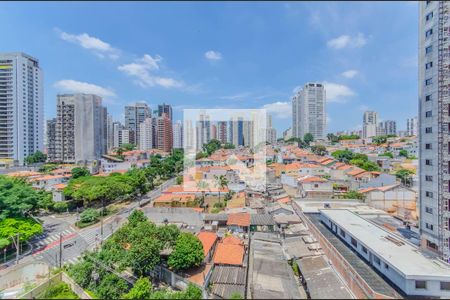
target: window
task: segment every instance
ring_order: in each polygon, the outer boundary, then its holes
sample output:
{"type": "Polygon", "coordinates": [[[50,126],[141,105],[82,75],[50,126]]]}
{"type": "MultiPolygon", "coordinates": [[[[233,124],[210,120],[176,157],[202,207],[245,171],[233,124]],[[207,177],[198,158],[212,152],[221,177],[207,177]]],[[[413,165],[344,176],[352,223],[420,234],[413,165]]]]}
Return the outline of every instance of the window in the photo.
{"type": "Polygon", "coordinates": [[[432,127],[426,127],[425,129],[425,133],[432,133],[432,127]]]}
{"type": "Polygon", "coordinates": [[[389,269],[389,265],[385,263],[385,265],[384,263],[385,269],[389,269]]]}
{"type": "Polygon", "coordinates": [[[428,69],[432,68],[433,64],[433,62],[429,62],[425,64],[425,68],[428,69]]]}
{"type": "Polygon", "coordinates": [[[429,150],[433,148],[432,147],[431,143],[426,143],[425,145],[425,149],[429,150]]]}
{"type": "Polygon", "coordinates": [[[433,29],[430,29],[426,31],[425,35],[427,38],[431,36],[433,33],[433,29]]]}
{"type": "Polygon", "coordinates": [[[432,78],[427,79],[425,81],[425,85],[427,86],[432,84],[432,78]]]}
{"type": "Polygon", "coordinates": [[[433,213],[433,209],[429,207],[425,207],[425,212],[431,214],[433,213]]]}
{"type": "Polygon", "coordinates": [[[431,0],[427,0],[426,3],[426,5],[429,5],[431,2],[431,0]]]}
{"type": "Polygon", "coordinates": [[[425,53],[428,54],[432,52],[432,45],[429,46],[425,48],[425,53]]]}
{"type": "Polygon", "coordinates": [[[373,258],[374,262],[379,265],[381,264],[381,263],[380,259],[376,256],[374,254],[373,258]]]}
{"type": "Polygon", "coordinates": [[[450,282],[440,282],[440,289],[443,290],[450,290],[450,282]]]}
{"type": "Polygon", "coordinates": [[[433,231],[434,227],[433,224],[425,223],[426,230],[427,229],[428,229],[432,231],[433,231]]]}
{"type": "Polygon", "coordinates": [[[432,166],[432,160],[430,159],[426,159],[425,161],[425,165],[432,166]]]}
{"type": "Polygon", "coordinates": [[[351,238],[351,244],[355,247],[357,247],[357,242],[352,236],[351,238]]]}
{"type": "Polygon", "coordinates": [[[426,175],[425,178],[425,180],[430,182],[433,181],[433,176],[429,175],[426,175]]]}
{"type": "Polygon", "coordinates": [[[415,283],[415,288],[418,289],[426,289],[426,281],[420,280],[416,280],[415,283]]]}
{"type": "Polygon", "coordinates": [[[431,101],[432,99],[431,93],[430,95],[426,95],[425,100],[426,101],[431,101]]]}
{"type": "Polygon", "coordinates": [[[429,118],[427,117],[432,117],[432,111],[426,111],[425,116],[425,117],[429,118]]]}
{"type": "Polygon", "coordinates": [[[429,191],[426,191],[425,194],[426,197],[428,197],[432,198],[433,197],[433,193],[429,191]]]}
{"type": "Polygon", "coordinates": [[[344,232],[341,228],[340,230],[340,235],[345,238],[346,234],[345,236],[345,230],[344,232]]]}
{"type": "Polygon", "coordinates": [[[368,251],[366,247],[362,246],[362,250],[366,255],[368,251]]]}
{"type": "Polygon", "coordinates": [[[426,21],[428,21],[432,19],[433,17],[433,12],[431,12],[427,14],[426,17],[426,21]]]}

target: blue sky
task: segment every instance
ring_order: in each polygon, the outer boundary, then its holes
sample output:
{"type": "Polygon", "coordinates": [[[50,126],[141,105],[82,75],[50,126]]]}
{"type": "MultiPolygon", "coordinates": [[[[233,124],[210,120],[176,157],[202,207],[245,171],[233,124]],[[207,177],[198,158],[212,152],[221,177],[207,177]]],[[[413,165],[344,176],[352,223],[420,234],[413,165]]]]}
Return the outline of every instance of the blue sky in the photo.
{"type": "Polygon", "coordinates": [[[154,109],[158,103],[166,102],[174,106],[175,119],[181,119],[183,108],[266,108],[272,113],[279,136],[291,123],[291,97],[295,88],[311,81],[324,82],[327,89],[328,131],[351,129],[361,125],[363,111],[369,109],[378,111],[382,120],[395,119],[400,129],[406,128],[406,118],[417,115],[417,57],[418,3],[411,1],[407,2],[178,2],[159,3],[151,2],[122,2],[0,3],[0,52],[22,51],[39,59],[44,72],[45,118],[56,116],[56,94],[76,91],[97,93],[104,97],[104,102],[115,119],[123,120],[123,105],[144,100],[154,109]]]}

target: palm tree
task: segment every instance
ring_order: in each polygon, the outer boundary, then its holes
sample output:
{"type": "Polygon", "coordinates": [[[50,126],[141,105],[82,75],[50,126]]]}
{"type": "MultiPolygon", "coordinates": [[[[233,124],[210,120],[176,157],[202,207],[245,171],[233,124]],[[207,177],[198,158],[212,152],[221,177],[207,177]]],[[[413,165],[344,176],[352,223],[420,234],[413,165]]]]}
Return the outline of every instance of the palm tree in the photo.
{"type": "Polygon", "coordinates": [[[202,195],[202,204],[204,203],[205,197],[205,192],[208,187],[209,189],[209,185],[206,181],[200,180],[202,181],[197,182],[197,187],[200,191],[201,189],[202,195]]]}
{"type": "Polygon", "coordinates": [[[229,188],[228,187],[228,179],[223,175],[218,175],[220,176],[214,175],[215,181],[216,179],[215,185],[218,189],[219,193],[219,204],[221,199],[221,191],[219,191],[225,187],[229,188]]]}

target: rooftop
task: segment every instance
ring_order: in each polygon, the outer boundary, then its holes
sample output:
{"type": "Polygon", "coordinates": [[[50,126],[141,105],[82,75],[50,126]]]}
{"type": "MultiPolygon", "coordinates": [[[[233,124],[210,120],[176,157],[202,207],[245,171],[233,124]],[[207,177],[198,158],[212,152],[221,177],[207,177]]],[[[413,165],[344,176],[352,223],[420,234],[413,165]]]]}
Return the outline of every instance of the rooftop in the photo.
{"type": "Polygon", "coordinates": [[[438,278],[438,276],[448,277],[450,281],[450,265],[444,263],[429,254],[420,251],[420,249],[397,236],[368,221],[354,213],[348,210],[333,209],[329,210],[323,209],[321,213],[341,227],[349,234],[354,237],[367,248],[371,250],[383,260],[391,265],[400,273],[410,277],[419,276],[423,277],[438,278]]]}
{"type": "Polygon", "coordinates": [[[208,254],[213,246],[217,239],[218,238],[216,233],[204,231],[201,231],[197,236],[201,242],[202,243],[205,256],[208,254]]]}
{"type": "Polygon", "coordinates": [[[213,260],[215,264],[236,265],[242,265],[243,263],[244,254],[245,250],[243,245],[229,244],[219,243],[216,248],[214,255],[213,260]]]}

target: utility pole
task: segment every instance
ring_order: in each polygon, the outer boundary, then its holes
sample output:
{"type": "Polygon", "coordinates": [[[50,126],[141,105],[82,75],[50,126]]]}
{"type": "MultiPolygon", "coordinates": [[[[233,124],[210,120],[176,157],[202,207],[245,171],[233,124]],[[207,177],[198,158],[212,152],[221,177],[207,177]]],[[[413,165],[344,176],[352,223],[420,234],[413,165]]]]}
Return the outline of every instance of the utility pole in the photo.
{"type": "Polygon", "coordinates": [[[59,254],[60,252],[59,257],[60,255],[59,260],[59,267],[61,270],[62,266],[62,233],[60,233],[60,249],[59,254]]]}
{"type": "Polygon", "coordinates": [[[100,245],[102,245],[103,237],[103,225],[104,209],[104,200],[102,197],[102,207],[101,222],[101,232],[100,241],[100,245]]]}

